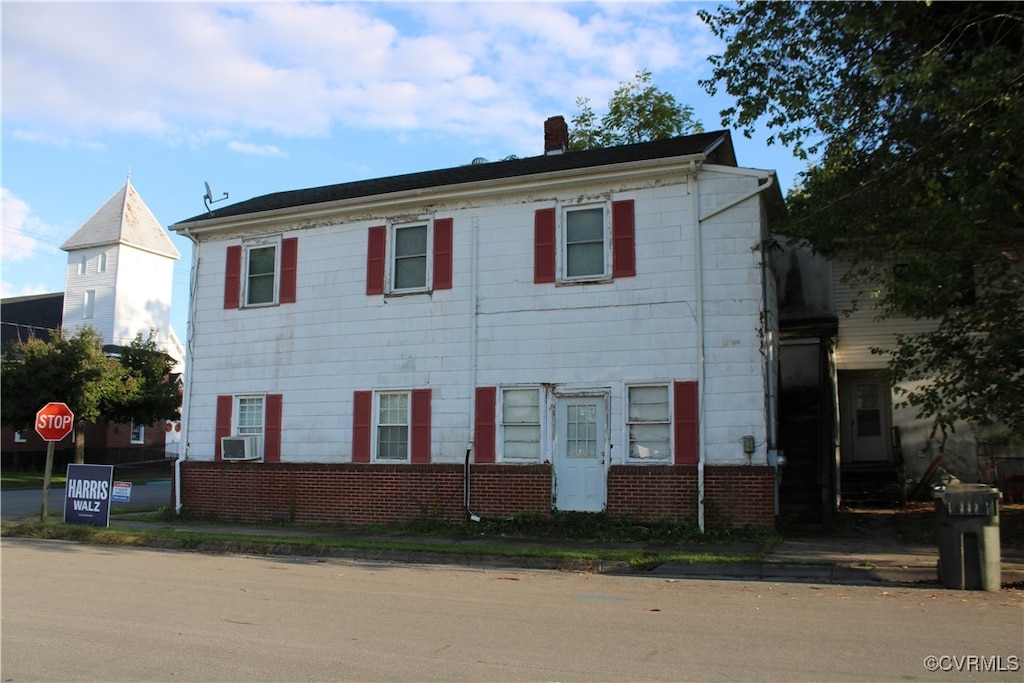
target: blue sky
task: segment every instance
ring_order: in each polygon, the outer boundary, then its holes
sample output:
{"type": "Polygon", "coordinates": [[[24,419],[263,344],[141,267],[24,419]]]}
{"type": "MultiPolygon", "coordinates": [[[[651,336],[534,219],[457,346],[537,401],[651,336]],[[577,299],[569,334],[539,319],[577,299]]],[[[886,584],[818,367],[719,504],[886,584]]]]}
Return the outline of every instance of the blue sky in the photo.
{"type": "MultiPolygon", "coordinates": [[[[579,96],[588,97],[599,116],[616,86],[642,69],[651,69],[655,85],[692,107],[707,131],[722,128],[719,111],[734,103],[723,93],[712,99],[697,83],[711,73],[707,57],[724,49],[696,14],[718,3],[302,3],[20,3],[2,3],[2,296],[62,291],[67,254],[58,247],[123,185],[127,176],[159,221],[166,226],[203,212],[204,181],[209,183],[216,198],[230,194],[222,206],[266,193],[463,165],[478,157],[532,156],[543,153],[543,121],[559,113],[571,120],[579,96]]],[[[784,147],[767,145],[767,128],[750,140],[733,131],[739,165],[777,170],[784,194],[804,165],[784,147]]],[[[189,242],[171,233],[182,256],[174,268],[172,327],[184,339],[188,310],[189,242]]]]}

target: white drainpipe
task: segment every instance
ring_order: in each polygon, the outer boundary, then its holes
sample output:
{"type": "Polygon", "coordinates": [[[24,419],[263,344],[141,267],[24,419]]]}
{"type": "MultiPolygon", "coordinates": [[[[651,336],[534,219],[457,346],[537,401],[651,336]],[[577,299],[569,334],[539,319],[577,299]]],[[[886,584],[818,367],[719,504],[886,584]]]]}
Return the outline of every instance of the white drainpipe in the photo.
{"type": "Polygon", "coordinates": [[[697,303],[695,312],[698,356],[697,360],[698,418],[698,452],[697,475],[698,524],[702,533],[705,529],[705,517],[704,494],[705,485],[704,468],[705,422],[703,413],[705,384],[704,378],[705,348],[703,321],[703,307],[704,303],[702,275],[703,271],[700,206],[697,162],[691,160],[690,164],[693,186],[693,197],[692,202],[695,231],[695,287],[697,303]]]}
{"type": "Polygon", "coordinates": [[[705,531],[705,507],[704,503],[705,483],[705,459],[704,455],[705,441],[704,397],[705,393],[705,343],[703,319],[704,298],[703,294],[702,227],[703,222],[770,188],[774,183],[774,174],[769,172],[764,176],[758,176],[758,180],[766,180],[754,189],[702,216],[700,212],[700,195],[697,171],[697,162],[691,160],[690,169],[693,179],[693,209],[695,228],[695,287],[697,296],[696,319],[698,346],[698,368],[697,372],[698,392],[698,524],[701,531],[705,531]]]}
{"type": "Polygon", "coordinates": [[[468,441],[464,467],[464,504],[467,517],[472,521],[480,521],[480,517],[471,511],[471,487],[470,468],[471,457],[475,457],[475,446],[474,441],[478,352],[478,282],[479,218],[474,216],[471,220],[472,244],[471,248],[470,313],[471,319],[470,323],[469,414],[468,441]]]}

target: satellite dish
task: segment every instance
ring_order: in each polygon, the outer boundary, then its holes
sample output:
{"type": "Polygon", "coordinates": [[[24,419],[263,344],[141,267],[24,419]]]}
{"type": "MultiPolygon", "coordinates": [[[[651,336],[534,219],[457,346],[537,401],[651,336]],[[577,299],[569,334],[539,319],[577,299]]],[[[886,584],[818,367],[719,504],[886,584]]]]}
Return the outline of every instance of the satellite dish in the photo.
{"type": "Polygon", "coordinates": [[[208,212],[211,212],[210,205],[228,198],[228,194],[226,191],[220,199],[214,200],[212,192],[209,183],[204,181],[205,190],[204,203],[208,212]]]}

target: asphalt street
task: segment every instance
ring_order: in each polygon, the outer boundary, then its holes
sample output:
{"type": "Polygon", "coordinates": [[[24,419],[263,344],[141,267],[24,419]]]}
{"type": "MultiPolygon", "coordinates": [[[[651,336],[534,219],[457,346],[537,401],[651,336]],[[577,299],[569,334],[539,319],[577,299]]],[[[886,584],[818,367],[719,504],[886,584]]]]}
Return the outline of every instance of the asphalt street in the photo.
{"type": "MultiPolygon", "coordinates": [[[[42,489],[15,489],[0,491],[0,518],[7,520],[34,516],[38,518],[42,502],[42,489]]],[[[144,507],[148,508],[173,504],[171,497],[171,485],[170,480],[131,485],[131,500],[127,503],[116,502],[112,504],[112,510],[144,507]]],[[[48,508],[51,514],[61,514],[64,508],[65,490],[63,486],[50,488],[48,499],[48,508]]]]}
{"type": "Polygon", "coordinates": [[[336,560],[203,554],[5,538],[2,568],[3,623],[1,664],[3,680],[210,681],[416,680],[475,681],[761,680],[765,681],[1020,680],[1022,607],[1019,594],[951,591],[932,586],[881,587],[710,580],[681,580],[540,570],[461,568],[336,560]]]}

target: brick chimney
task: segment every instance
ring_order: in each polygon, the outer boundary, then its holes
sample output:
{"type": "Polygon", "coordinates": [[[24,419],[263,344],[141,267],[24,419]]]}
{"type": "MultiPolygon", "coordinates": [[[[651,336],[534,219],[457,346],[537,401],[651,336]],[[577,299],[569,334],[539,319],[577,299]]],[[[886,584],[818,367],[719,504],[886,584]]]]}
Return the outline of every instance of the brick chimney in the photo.
{"type": "Polygon", "coordinates": [[[554,116],[549,118],[545,121],[544,128],[544,143],[545,155],[561,154],[568,151],[569,134],[567,125],[563,116],[554,116]]]}

